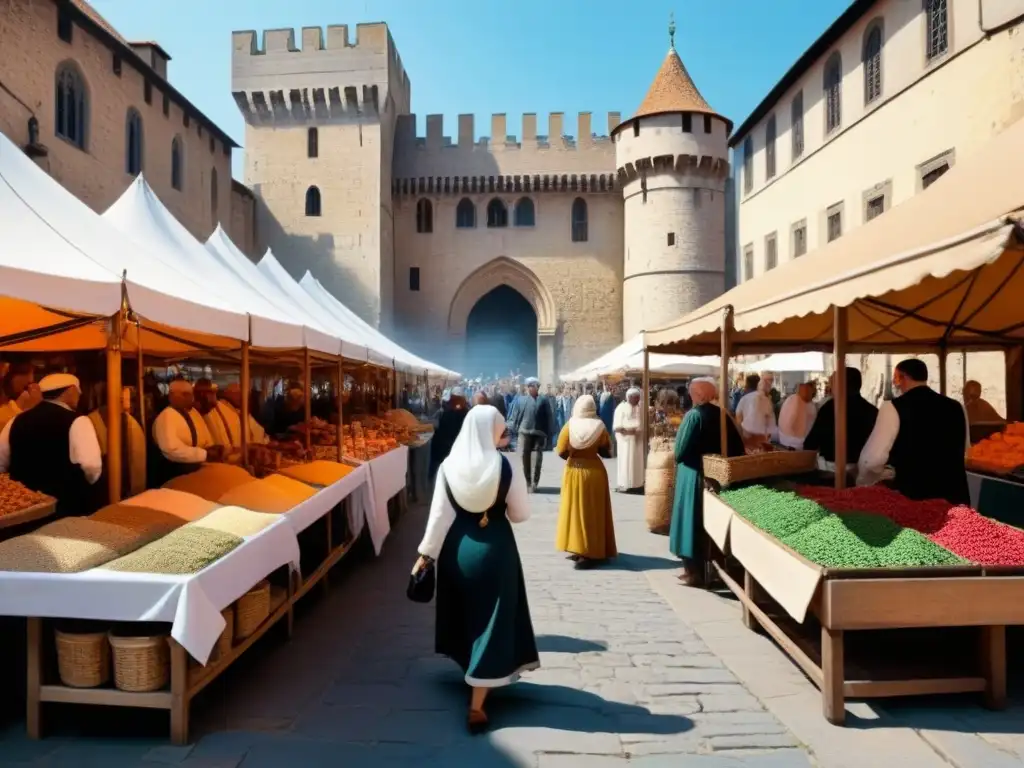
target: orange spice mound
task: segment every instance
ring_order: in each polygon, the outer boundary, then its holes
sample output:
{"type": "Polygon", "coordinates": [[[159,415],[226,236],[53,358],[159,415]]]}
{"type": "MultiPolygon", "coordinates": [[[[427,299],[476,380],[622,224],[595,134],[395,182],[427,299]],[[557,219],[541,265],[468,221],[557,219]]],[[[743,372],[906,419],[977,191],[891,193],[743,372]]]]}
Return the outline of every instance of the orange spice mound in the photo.
{"type": "Polygon", "coordinates": [[[968,452],[968,459],[979,464],[1008,470],[1024,465],[1024,423],[1018,422],[1009,424],[1004,432],[996,433],[972,446],[968,452]]]}
{"type": "Polygon", "coordinates": [[[240,507],[257,512],[275,514],[282,514],[289,511],[305,500],[299,495],[277,487],[272,483],[268,483],[267,479],[253,480],[246,484],[235,487],[220,497],[220,503],[229,506],[240,507]]]}
{"type": "Polygon", "coordinates": [[[192,473],[177,477],[164,484],[164,488],[190,493],[210,501],[218,501],[223,494],[235,487],[252,481],[253,477],[243,468],[227,464],[213,463],[205,464],[192,473]]]}
{"type": "Polygon", "coordinates": [[[149,489],[138,495],[122,501],[121,505],[145,507],[154,510],[160,511],[178,517],[184,522],[191,522],[203,517],[219,507],[217,503],[192,494],[166,488],[149,489]]]}
{"type": "Polygon", "coordinates": [[[286,467],[281,469],[279,473],[285,476],[311,485],[328,486],[341,480],[353,471],[353,467],[336,462],[320,460],[314,462],[286,467]]]}
{"type": "Polygon", "coordinates": [[[316,488],[311,487],[311,485],[280,474],[272,474],[262,479],[266,484],[282,491],[297,499],[297,503],[313,497],[318,492],[316,488]]]}

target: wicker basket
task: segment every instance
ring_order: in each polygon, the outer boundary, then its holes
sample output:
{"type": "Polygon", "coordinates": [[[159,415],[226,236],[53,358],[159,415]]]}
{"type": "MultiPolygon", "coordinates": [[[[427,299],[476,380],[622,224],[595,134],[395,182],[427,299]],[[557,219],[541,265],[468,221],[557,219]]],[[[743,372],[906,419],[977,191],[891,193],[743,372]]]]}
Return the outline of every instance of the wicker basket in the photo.
{"type": "Polygon", "coordinates": [[[94,688],[105,684],[110,680],[111,668],[110,648],[106,632],[90,633],[71,633],[55,630],[55,640],[60,681],[66,686],[77,688],[94,688]]]}
{"type": "Polygon", "coordinates": [[[762,453],[726,458],[719,455],[704,455],[703,460],[704,477],[719,483],[723,488],[741,482],[763,478],[786,475],[807,473],[815,470],[817,465],[817,452],[813,451],[767,451],[762,453]]]}
{"type": "Polygon", "coordinates": [[[235,606],[235,640],[243,640],[253,634],[258,628],[270,615],[270,597],[271,591],[269,582],[265,580],[257,584],[238,600],[235,606]]]}
{"type": "Polygon", "coordinates": [[[142,637],[122,637],[111,633],[108,638],[113,651],[114,681],[115,687],[123,691],[134,692],[149,692],[162,689],[167,685],[169,678],[169,638],[165,635],[142,637]]]}
{"type": "Polygon", "coordinates": [[[221,612],[226,624],[224,629],[219,637],[213,652],[211,656],[211,660],[216,661],[227,655],[231,650],[233,646],[235,630],[234,613],[233,606],[230,605],[221,612]]]}

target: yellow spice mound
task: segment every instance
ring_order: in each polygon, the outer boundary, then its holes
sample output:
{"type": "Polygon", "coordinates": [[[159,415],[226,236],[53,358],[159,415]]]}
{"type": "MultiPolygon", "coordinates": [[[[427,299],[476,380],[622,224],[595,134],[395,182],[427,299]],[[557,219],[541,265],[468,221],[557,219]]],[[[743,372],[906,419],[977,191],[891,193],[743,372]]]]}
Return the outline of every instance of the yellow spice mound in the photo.
{"type": "Polygon", "coordinates": [[[205,528],[244,537],[255,535],[279,519],[277,514],[268,514],[257,512],[237,506],[224,506],[206,516],[198,525],[205,528]]]}
{"type": "Polygon", "coordinates": [[[102,508],[88,518],[92,520],[118,525],[136,531],[145,535],[151,535],[154,539],[165,535],[185,524],[182,518],[157,509],[152,509],[147,507],[117,503],[102,508]]]}
{"type": "Polygon", "coordinates": [[[262,513],[281,514],[291,510],[304,500],[263,480],[256,480],[233,489],[222,496],[219,501],[222,505],[240,507],[262,513]]]}
{"type": "Polygon", "coordinates": [[[240,536],[205,528],[195,524],[188,524],[130,554],[108,562],[103,568],[111,570],[125,572],[182,575],[197,573],[241,545],[244,541],[240,536]]]}
{"type": "Polygon", "coordinates": [[[40,572],[45,573],[76,573],[100,566],[134,550],[152,540],[153,536],[114,524],[81,517],[69,517],[52,522],[31,533],[0,542],[0,571],[40,572]]]}
{"type": "Polygon", "coordinates": [[[270,474],[261,481],[267,485],[287,494],[298,503],[309,499],[316,495],[317,489],[313,488],[308,484],[281,474],[270,474]]]}
{"type": "Polygon", "coordinates": [[[194,521],[208,514],[219,506],[216,502],[207,500],[192,494],[165,488],[146,490],[138,495],[122,501],[122,505],[145,507],[151,509],[161,511],[179,518],[185,523],[194,521]]]}
{"type": "Polygon", "coordinates": [[[175,478],[164,484],[164,488],[175,490],[192,494],[211,501],[216,501],[225,493],[235,487],[252,481],[253,477],[243,468],[226,464],[214,463],[204,465],[194,472],[175,478]]]}
{"type": "Polygon", "coordinates": [[[353,467],[341,463],[323,460],[318,460],[310,463],[287,467],[280,470],[281,474],[311,485],[327,486],[339,481],[345,477],[353,471],[353,467]]]}

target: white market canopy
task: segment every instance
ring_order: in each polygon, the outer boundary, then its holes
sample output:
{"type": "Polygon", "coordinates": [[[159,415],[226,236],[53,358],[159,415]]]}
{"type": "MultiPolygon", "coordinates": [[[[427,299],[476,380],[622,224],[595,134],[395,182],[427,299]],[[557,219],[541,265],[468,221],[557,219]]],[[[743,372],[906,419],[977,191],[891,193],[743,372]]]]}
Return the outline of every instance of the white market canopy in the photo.
{"type": "MultiPolygon", "coordinates": [[[[590,363],[562,376],[561,379],[566,382],[594,380],[602,376],[642,372],[645,335],[641,333],[599,357],[590,363]]],[[[650,373],[665,376],[697,376],[716,375],[719,370],[719,358],[710,356],[695,357],[682,355],[650,354],[648,361],[650,373]]]]}
{"type": "Polygon", "coordinates": [[[282,289],[262,272],[257,267],[234,243],[219,224],[204,246],[218,261],[252,289],[267,299],[284,315],[303,324],[307,345],[313,350],[335,354],[339,348],[340,342],[308,312],[303,305],[295,301],[282,289]]]}
{"type": "MultiPolygon", "coordinates": [[[[204,295],[199,283],[167,265],[147,246],[121,233],[48,175],[5,136],[0,133],[0,298],[0,331],[5,349],[23,351],[98,349],[107,345],[107,330],[89,318],[113,317],[122,307],[122,292],[143,323],[142,339],[145,350],[171,354],[181,353],[195,344],[210,346],[235,345],[248,336],[248,316],[217,296],[204,295]],[[178,338],[173,340],[163,333],[172,329],[178,338]]],[[[133,327],[124,332],[130,348],[140,341],[133,327]]]]}
{"type": "MultiPolygon", "coordinates": [[[[302,325],[277,308],[266,298],[254,290],[220,262],[168,211],[140,174],[115,203],[103,214],[103,218],[122,232],[153,251],[167,264],[179,272],[190,276],[203,287],[196,295],[197,300],[206,295],[220,296],[240,313],[248,313],[251,319],[249,340],[255,347],[291,349],[302,348],[308,344],[302,325]]],[[[329,352],[337,355],[340,345],[336,342],[329,352]]]]}
{"type": "Polygon", "coordinates": [[[822,373],[826,370],[825,361],[825,354],[821,352],[805,352],[801,353],[779,353],[771,355],[761,360],[743,363],[741,367],[746,371],[787,373],[785,372],[794,372],[822,373]]]}
{"type": "Polygon", "coordinates": [[[396,367],[415,372],[425,371],[429,374],[437,376],[458,377],[458,373],[421,358],[405,349],[368,324],[329,292],[308,270],[299,282],[300,286],[317,302],[341,321],[351,326],[371,341],[374,348],[393,355],[396,367]]]}

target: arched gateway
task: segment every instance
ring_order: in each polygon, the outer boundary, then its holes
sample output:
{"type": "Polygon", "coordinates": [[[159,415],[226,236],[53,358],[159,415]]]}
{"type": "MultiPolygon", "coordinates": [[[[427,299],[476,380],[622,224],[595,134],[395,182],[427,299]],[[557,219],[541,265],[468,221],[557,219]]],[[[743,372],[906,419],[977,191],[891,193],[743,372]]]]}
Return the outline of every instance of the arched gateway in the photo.
{"type": "MultiPolygon", "coordinates": [[[[490,376],[497,372],[503,374],[525,361],[510,360],[498,371],[477,371],[481,364],[494,365],[493,358],[473,361],[473,351],[486,343],[487,325],[479,334],[468,330],[470,316],[480,304],[473,317],[486,319],[497,306],[515,307],[515,296],[506,289],[511,289],[528,303],[536,317],[536,368],[527,372],[534,373],[545,383],[554,383],[555,333],[557,324],[555,304],[551,294],[532,271],[522,264],[507,257],[498,257],[472,272],[458,288],[451,304],[448,321],[448,332],[453,345],[463,351],[459,368],[467,377],[485,373],[490,376]],[[506,290],[496,291],[503,286],[506,290]]],[[[524,312],[515,310],[510,326],[515,326],[515,319],[524,320],[524,312]]]]}

